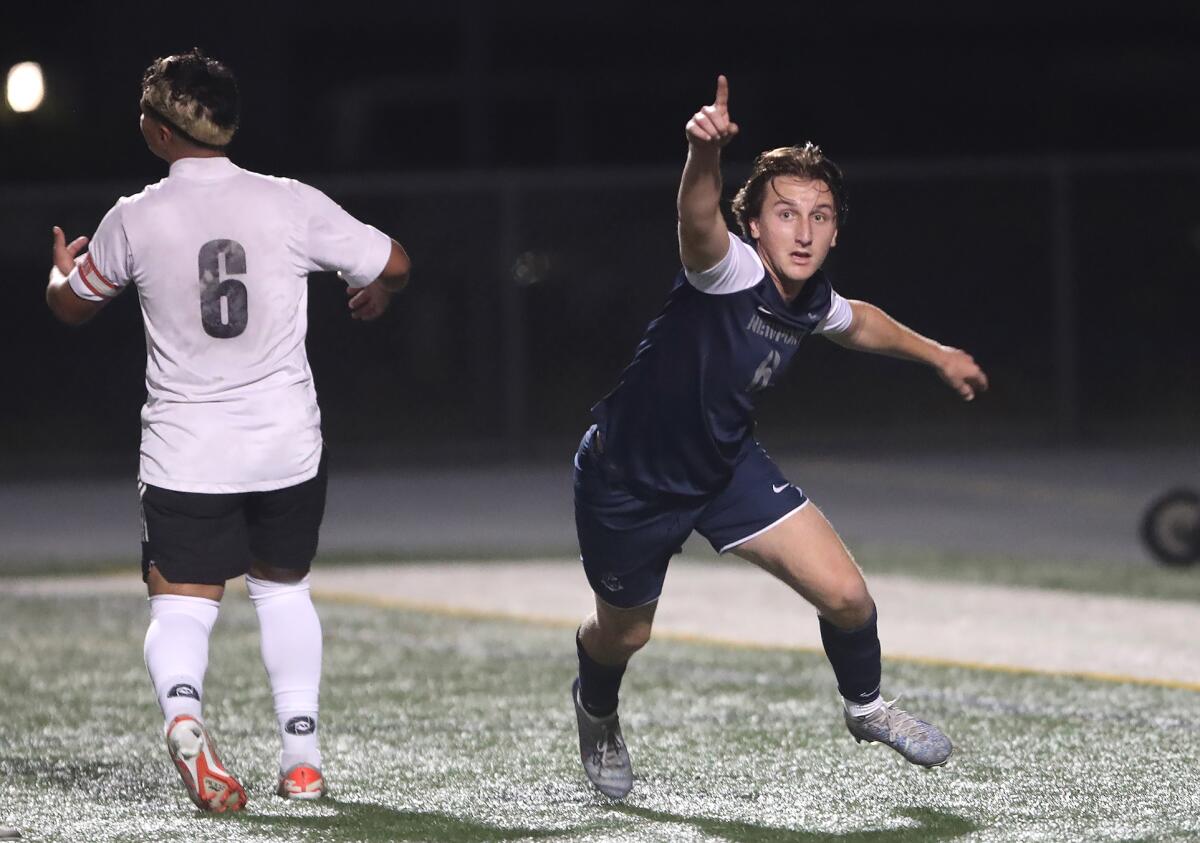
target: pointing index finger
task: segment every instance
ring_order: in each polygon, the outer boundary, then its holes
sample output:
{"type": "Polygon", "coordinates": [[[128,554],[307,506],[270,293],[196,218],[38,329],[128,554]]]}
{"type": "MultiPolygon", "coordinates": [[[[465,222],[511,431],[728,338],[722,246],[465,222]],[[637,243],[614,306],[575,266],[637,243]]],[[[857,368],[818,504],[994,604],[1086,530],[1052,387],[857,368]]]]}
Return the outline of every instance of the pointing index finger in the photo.
{"type": "Polygon", "coordinates": [[[715,100],[714,105],[722,109],[727,109],[729,93],[728,86],[728,80],[723,74],[718,76],[715,100]]]}

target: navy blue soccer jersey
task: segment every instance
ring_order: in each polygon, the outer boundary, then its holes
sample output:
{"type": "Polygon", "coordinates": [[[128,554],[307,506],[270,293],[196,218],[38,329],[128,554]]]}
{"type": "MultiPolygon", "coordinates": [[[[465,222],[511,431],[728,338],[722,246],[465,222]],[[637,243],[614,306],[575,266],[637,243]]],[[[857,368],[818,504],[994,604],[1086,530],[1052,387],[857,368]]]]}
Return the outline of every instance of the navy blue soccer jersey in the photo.
{"type": "Polygon", "coordinates": [[[774,384],[789,365],[802,340],[811,333],[845,332],[852,318],[849,303],[834,291],[822,270],[808,280],[796,300],[785,302],[752,246],[731,235],[729,251],[719,264],[703,272],[680,271],[663,310],[651,323],[616,388],[592,408],[600,433],[603,465],[633,490],[643,493],[695,496],[711,495],[725,486],[739,461],[753,445],[753,412],[757,395],[774,384]]]}

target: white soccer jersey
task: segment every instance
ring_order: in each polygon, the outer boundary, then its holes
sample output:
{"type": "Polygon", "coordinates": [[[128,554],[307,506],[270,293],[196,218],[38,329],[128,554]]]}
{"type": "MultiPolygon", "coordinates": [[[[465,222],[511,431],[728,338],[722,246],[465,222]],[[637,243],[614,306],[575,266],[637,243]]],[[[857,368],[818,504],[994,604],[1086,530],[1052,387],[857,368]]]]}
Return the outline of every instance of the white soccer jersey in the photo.
{"type": "Polygon", "coordinates": [[[100,223],[83,260],[68,278],[74,292],[93,302],[114,296],[131,282],[137,288],[145,325],[147,353],[146,402],[142,412],[141,482],[178,491],[210,493],[265,491],[297,484],[316,475],[322,446],[319,408],[305,349],[308,272],[337,269],[352,286],[365,286],[381,275],[390,254],[391,238],[352,217],[320,191],[296,181],[265,176],[243,170],[224,157],[180,159],[171,165],[169,176],[133,197],[121,198],[100,223]]]}

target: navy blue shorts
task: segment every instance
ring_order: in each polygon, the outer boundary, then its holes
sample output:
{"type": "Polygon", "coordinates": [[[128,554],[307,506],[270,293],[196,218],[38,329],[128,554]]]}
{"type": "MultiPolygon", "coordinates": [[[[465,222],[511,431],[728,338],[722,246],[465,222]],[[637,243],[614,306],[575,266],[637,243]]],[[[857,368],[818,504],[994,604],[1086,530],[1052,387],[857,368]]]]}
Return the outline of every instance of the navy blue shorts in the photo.
{"type": "Polygon", "coordinates": [[[682,550],[682,544],[694,529],[707,539],[715,550],[722,554],[767,530],[808,503],[802,490],[788,481],[760,445],[756,445],[737,465],[728,486],[710,497],[698,498],[637,496],[602,468],[596,457],[596,429],[594,425],[584,436],[574,461],[575,517],[582,562],[593,591],[607,603],[620,608],[632,608],[652,602],[660,597],[670,557],[682,550]]]}

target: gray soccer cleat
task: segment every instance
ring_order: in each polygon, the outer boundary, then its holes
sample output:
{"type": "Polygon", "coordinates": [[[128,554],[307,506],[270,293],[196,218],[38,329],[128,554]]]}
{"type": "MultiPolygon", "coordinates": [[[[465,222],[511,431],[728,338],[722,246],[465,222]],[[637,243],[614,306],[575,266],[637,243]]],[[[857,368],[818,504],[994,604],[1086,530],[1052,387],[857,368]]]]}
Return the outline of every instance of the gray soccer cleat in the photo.
{"type": "Polygon", "coordinates": [[[577,717],[581,759],[587,777],[601,793],[615,799],[623,798],[631,791],[633,784],[631,761],[622,735],[617,712],[603,718],[596,718],[585,710],[579,696],[579,681],[577,677],[572,686],[572,696],[577,717]]]}
{"type": "Polygon", "coordinates": [[[952,744],[948,737],[935,726],[919,719],[895,706],[896,700],[884,702],[883,706],[870,714],[856,717],[846,711],[844,715],[847,728],[858,742],[882,743],[894,749],[910,762],[928,768],[937,767],[945,764],[952,752],[952,744]]]}

